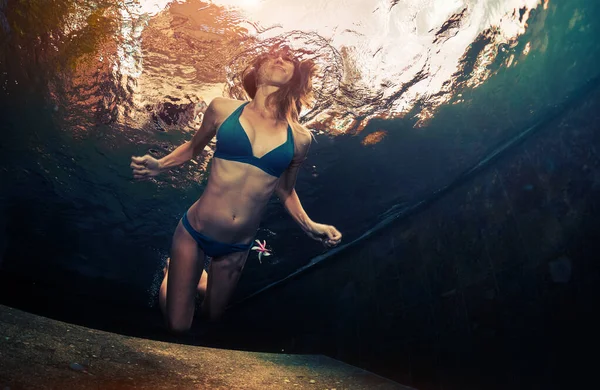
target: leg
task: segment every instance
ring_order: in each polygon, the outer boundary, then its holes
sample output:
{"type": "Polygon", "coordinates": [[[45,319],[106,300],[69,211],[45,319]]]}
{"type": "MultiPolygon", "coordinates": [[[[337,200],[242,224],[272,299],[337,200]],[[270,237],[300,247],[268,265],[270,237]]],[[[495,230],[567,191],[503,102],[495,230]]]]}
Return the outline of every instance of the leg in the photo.
{"type": "Polygon", "coordinates": [[[170,330],[178,333],[188,331],[191,326],[195,308],[195,299],[197,287],[200,281],[202,265],[199,259],[203,258],[204,254],[194,239],[185,229],[180,221],[175,231],[172,244],[170,260],[166,279],[161,286],[161,308],[166,314],[167,325],[170,330]]]}
{"type": "Polygon", "coordinates": [[[221,318],[232,295],[243,270],[250,249],[243,251],[235,252],[222,256],[213,258],[209,266],[209,272],[210,276],[204,300],[202,304],[202,315],[212,321],[216,321],[221,318]]]}
{"type": "MultiPolygon", "coordinates": [[[[170,262],[170,258],[168,258],[167,263],[163,269],[164,277],[159,290],[159,306],[166,319],[167,314],[166,307],[167,286],[168,278],[168,270],[170,262]]],[[[200,280],[197,286],[197,296],[201,302],[206,293],[207,287],[208,275],[206,271],[207,270],[203,270],[201,275],[200,280]]]]}

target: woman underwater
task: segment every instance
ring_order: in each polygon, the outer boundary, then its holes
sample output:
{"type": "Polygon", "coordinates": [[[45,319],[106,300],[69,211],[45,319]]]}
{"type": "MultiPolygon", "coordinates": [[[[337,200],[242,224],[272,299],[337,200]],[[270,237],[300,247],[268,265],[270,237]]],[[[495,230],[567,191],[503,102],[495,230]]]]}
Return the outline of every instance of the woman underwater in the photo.
{"type": "Polygon", "coordinates": [[[159,293],[159,302],[169,329],[176,334],[190,330],[194,315],[196,292],[204,296],[201,307],[201,314],[212,322],[221,318],[238,282],[267,204],[273,193],[277,195],[287,211],[307,235],[329,247],[337,246],[343,236],[334,226],[313,222],[305,212],[294,188],[298,171],[306,157],[311,143],[311,133],[298,122],[300,110],[312,100],[312,79],[315,67],[312,61],[298,61],[286,48],[259,55],[243,73],[243,87],[252,100],[248,102],[216,97],[206,109],[201,126],[190,141],[185,143],[166,156],[158,160],[148,155],[132,158],[131,168],[135,179],[144,180],[184,163],[200,153],[216,134],[217,142],[207,185],[201,196],[185,213],[177,226],[172,240],[171,255],[159,293]],[[205,255],[212,258],[207,271],[203,269],[205,255]]]}

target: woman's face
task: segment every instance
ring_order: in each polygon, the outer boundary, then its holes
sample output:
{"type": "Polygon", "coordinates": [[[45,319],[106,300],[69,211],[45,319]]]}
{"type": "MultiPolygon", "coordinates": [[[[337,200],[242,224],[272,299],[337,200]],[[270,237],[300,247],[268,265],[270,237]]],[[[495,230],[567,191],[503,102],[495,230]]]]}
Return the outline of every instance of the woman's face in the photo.
{"type": "Polygon", "coordinates": [[[261,65],[258,72],[259,83],[265,83],[270,85],[279,86],[287,84],[292,78],[294,71],[295,65],[292,57],[284,51],[267,54],[266,60],[261,65]]]}

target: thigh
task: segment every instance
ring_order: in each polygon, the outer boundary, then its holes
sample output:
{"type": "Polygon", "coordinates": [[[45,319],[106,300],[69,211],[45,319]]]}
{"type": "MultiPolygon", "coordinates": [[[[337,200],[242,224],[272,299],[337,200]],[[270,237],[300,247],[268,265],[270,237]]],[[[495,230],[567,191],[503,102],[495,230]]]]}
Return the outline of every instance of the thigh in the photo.
{"type": "Polygon", "coordinates": [[[210,263],[209,267],[207,291],[203,305],[204,312],[210,319],[215,320],[221,317],[234,292],[242,272],[249,253],[249,249],[244,251],[235,252],[222,256],[213,258],[210,263]]]}
{"type": "Polygon", "coordinates": [[[180,221],[174,233],[171,251],[171,258],[168,271],[167,292],[166,300],[167,318],[170,327],[183,330],[191,325],[194,313],[197,288],[203,268],[204,253],[193,238],[185,229],[180,221]]]}

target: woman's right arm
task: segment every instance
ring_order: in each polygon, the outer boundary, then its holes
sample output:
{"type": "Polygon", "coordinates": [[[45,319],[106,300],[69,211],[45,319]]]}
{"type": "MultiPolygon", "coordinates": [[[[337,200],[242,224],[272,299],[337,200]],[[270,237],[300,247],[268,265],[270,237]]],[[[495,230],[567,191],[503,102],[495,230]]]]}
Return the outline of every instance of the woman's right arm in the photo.
{"type": "Polygon", "coordinates": [[[214,137],[216,133],[217,114],[221,98],[216,98],[211,101],[204,114],[200,129],[196,132],[191,141],[189,141],[181,145],[168,155],[158,160],[160,170],[163,171],[167,170],[175,166],[178,166],[191,159],[202,151],[210,141],[214,137]]]}
{"type": "Polygon", "coordinates": [[[196,132],[191,141],[184,143],[178,147],[168,155],[158,160],[151,156],[147,155],[140,157],[132,156],[132,161],[130,166],[133,170],[134,178],[143,180],[157,175],[173,167],[178,166],[189,160],[201,152],[215,135],[220,110],[222,105],[223,98],[214,98],[205,111],[200,129],[196,132]]]}

